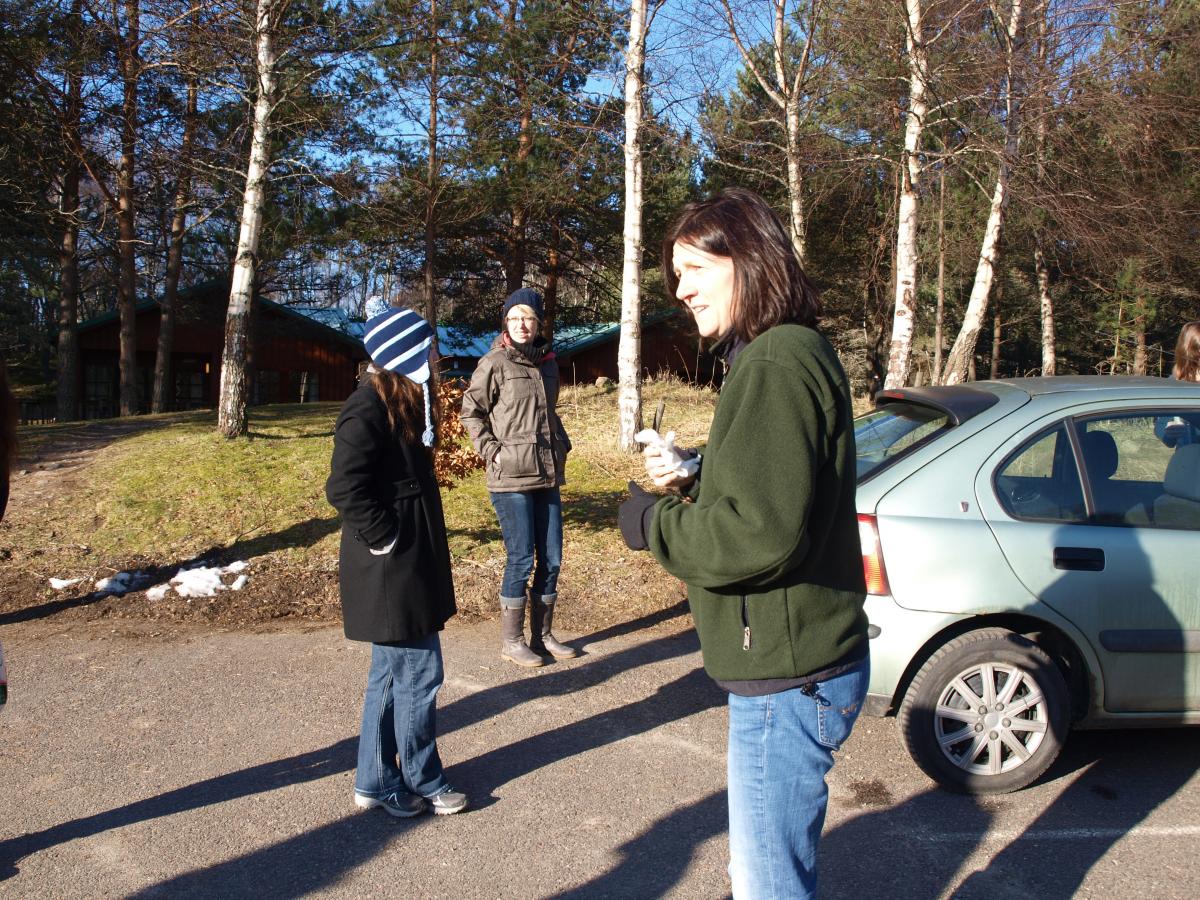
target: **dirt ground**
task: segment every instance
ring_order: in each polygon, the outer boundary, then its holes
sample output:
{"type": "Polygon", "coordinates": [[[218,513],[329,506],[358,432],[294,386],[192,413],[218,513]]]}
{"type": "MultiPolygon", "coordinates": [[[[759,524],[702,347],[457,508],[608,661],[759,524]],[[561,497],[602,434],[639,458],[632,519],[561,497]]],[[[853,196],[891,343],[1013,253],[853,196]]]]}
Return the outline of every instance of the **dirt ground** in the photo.
{"type": "MultiPolygon", "coordinates": [[[[15,543],[9,525],[60,503],[70,503],[76,494],[80,475],[101,448],[120,437],[147,427],[146,421],[134,419],[59,431],[26,454],[14,475],[7,519],[0,524],[0,625],[54,616],[57,621],[111,627],[122,621],[201,624],[222,629],[271,629],[337,623],[341,616],[336,561],[311,555],[300,564],[280,553],[249,558],[244,589],[220,591],[214,597],[185,599],[171,593],[161,600],[151,599],[143,589],[115,596],[92,589],[98,579],[124,571],[145,573],[147,586],[167,580],[182,564],[201,561],[208,565],[226,565],[236,559],[220,550],[189,560],[159,560],[134,557],[100,559],[89,547],[62,543],[51,528],[37,547],[15,543]],[[81,582],[58,591],[49,584],[50,577],[81,577],[81,582]]],[[[635,554],[628,565],[600,569],[571,555],[568,533],[560,584],[560,600],[556,627],[565,631],[589,631],[672,608],[685,596],[682,584],[664,574],[649,554],[635,554]]],[[[489,565],[470,560],[458,560],[454,572],[459,618],[467,622],[494,617],[502,560],[489,565]]]]}

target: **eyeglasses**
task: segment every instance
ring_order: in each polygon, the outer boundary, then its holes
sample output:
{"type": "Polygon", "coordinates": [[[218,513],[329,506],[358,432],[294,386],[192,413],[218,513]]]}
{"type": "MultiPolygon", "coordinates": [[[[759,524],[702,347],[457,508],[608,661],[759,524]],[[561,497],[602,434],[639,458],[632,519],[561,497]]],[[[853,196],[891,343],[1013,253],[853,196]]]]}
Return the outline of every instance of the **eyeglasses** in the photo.
{"type": "Polygon", "coordinates": [[[534,317],[509,317],[505,321],[510,324],[524,323],[528,325],[534,325],[539,321],[534,317]]]}

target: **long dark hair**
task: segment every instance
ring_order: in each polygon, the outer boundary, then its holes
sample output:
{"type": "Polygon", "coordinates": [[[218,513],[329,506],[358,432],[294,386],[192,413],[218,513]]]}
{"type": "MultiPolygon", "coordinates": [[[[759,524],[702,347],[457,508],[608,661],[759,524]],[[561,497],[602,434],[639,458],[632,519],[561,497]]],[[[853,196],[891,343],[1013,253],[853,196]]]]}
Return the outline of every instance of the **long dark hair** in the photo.
{"type": "Polygon", "coordinates": [[[1182,327],[1177,340],[1173,373],[1175,379],[1183,381],[1200,381],[1200,321],[1193,321],[1187,323],[1182,327]]]}
{"type": "MultiPolygon", "coordinates": [[[[400,433],[406,442],[420,444],[425,425],[423,386],[402,375],[385,369],[371,369],[368,374],[369,382],[383,400],[392,430],[400,433]]],[[[428,385],[430,395],[432,420],[436,439],[440,417],[437,399],[437,373],[431,373],[428,385]]]]}
{"type": "Polygon", "coordinates": [[[673,252],[676,242],[688,244],[712,255],[731,258],[734,268],[734,287],[732,309],[733,330],[747,343],[774,325],[792,322],[815,328],[820,318],[820,296],[805,274],[795,250],[779,217],[759,195],[745,189],[729,188],[705,200],[687,204],[664,239],[662,247],[663,270],[667,289],[674,298],[679,280],[673,268],[673,252]]]}
{"type": "Polygon", "coordinates": [[[18,415],[17,402],[9,387],[6,362],[2,353],[0,353],[0,478],[7,480],[17,458],[17,441],[16,430],[18,415]]]}

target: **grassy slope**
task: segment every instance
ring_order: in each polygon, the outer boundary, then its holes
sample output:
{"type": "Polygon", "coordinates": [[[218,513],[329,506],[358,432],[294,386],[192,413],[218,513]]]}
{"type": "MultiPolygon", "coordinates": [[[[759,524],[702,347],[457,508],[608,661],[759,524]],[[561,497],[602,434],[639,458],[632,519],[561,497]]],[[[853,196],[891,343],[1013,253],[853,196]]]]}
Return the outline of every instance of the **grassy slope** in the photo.
{"type": "MultiPolygon", "coordinates": [[[[311,404],[253,408],[249,438],[229,442],[216,435],[211,412],[144,417],[145,429],[116,440],[99,451],[91,465],[76,471],[70,495],[29,504],[4,523],[3,543],[12,547],[14,559],[39,556],[39,571],[62,576],[82,567],[77,548],[88,546],[88,568],[100,561],[119,567],[127,560],[166,562],[183,560],[213,548],[228,548],[243,558],[270,554],[273,566],[327,571],[337,563],[337,519],[323,498],[337,404],[311,404]]],[[[560,588],[568,621],[598,623],[669,606],[681,597],[678,583],[662,574],[646,554],[633,554],[624,547],[616,528],[616,509],[629,479],[641,477],[640,459],[615,450],[616,392],[583,386],[564,389],[559,408],[574,445],[564,496],[565,537],[564,566],[560,588]]],[[[488,613],[493,605],[505,556],[481,471],[443,493],[461,606],[467,613],[488,613]]],[[[717,395],[672,381],[654,381],[645,385],[647,420],[659,399],[666,400],[665,428],[677,430],[681,444],[701,442],[706,434],[717,395]]],[[[33,455],[63,431],[61,426],[23,428],[22,440],[33,455]]],[[[85,437],[89,426],[71,426],[85,437]]]]}

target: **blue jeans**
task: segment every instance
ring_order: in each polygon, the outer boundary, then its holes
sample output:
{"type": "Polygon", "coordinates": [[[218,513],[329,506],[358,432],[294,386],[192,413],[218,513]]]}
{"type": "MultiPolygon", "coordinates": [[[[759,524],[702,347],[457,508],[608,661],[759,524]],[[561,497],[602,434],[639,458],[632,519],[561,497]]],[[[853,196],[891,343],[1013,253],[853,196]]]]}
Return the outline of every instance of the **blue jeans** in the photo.
{"type": "Polygon", "coordinates": [[[371,664],[365,695],[354,791],[369,797],[380,798],[397,791],[431,797],[449,790],[436,745],[436,697],[443,680],[443,666],[439,636],[436,632],[422,639],[384,644],[372,644],[371,664]]]}
{"type": "Polygon", "coordinates": [[[729,696],[728,780],[730,871],[734,897],[738,900],[791,900],[815,896],[817,882],[816,855],[829,797],[825,777],[833,763],[832,753],[846,740],[862,706],[869,679],[869,659],[865,659],[851,670],[805,689],[793,689],[758,697],[729,696]]]}
{"type": "Polygon", "coordinates": [[[555,596],[561,562],[563,533],[560,492],[556,487],[530,491],[490,493],[490,497],[498,518],[507,556],[500,594],[502,606],[524,605],[527,585],[534,596],[555,596]],[[534,579],[529,586],[530,574],[534,579]]]}

